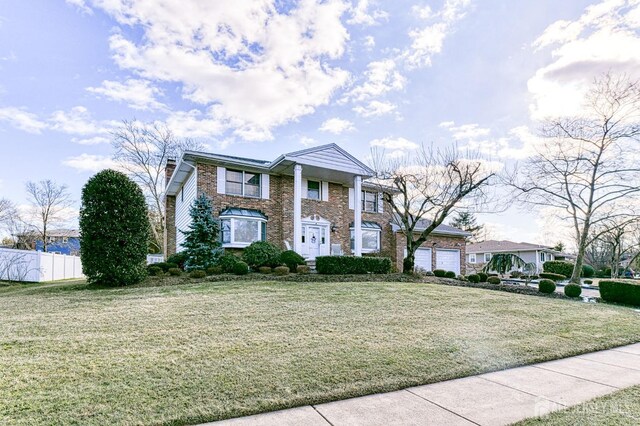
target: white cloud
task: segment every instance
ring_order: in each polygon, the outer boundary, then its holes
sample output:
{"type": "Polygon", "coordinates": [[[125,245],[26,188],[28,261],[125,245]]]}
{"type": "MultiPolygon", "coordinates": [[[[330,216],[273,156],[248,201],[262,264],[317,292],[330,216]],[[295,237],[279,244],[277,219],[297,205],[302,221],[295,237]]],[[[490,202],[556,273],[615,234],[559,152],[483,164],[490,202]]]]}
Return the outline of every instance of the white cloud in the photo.
{"type": "Polygon", "coordinates": [[[490,129],[481,127],[477,124],[466,124],[458,126],[447,126],[452,135],[456,140],[465,139],[475,139],[489,135],[490,129]]]}
{"type": "Polygon", "coordinates": [[[455,125],[455,122],[453,121],[444,121],[439,124],[439,127],[446,128],[447,128],[451,127],[455,125]]]}
{"type": "Polygon", "coordinates": [[[353,111],[364,117],[379,116],[383,115],[388,114],[396,110],[397,106],[393,103],[374,100],[364,106],[360,105],[353,108],[353,111]]]}
{"type": "Polygon", "coordinates": [[[413,150],[417,149],[419,145],[402,137],[394,138],[390,137],[379,139],[375,139],[369,142],[371,147],[379,147],[390,150],[395,151],[402,151],[413,150]]]}
{"type": "Polygon", "coordinates": [[[391,59],[385,59],[383,60],[370,62],[367,66],[367,70],[364,74],[365,81],[361,84],[353,88],[344,95],[340,102],[353,101],[365,101],[382,95],[393,90],[400,90],[404,88],[406,83],[405,77],[397,70],[395,61],[391,59]]]}
{"type": "Polygon", "coordinates": [[[524,159],[534,154],[537,146],[542,142],[539,137],[531,133],[530,129],[526,126],[521,126],[510,129],[507,136],[501,137],[490,136],[490,129],[480,127],[476,124],[457,126],[448,129],[461,144],[458,149],[477,151],[482,154],[491,158],[512,159],[524,159]]]}
{"type": "Polygon", "coordinates": [[[383,20],[388,20],[388,13],[379,9],[369,10],[371,5],[369,0],[358,0],[355,6],[350,8],[351,18],[346,21],[350,24],[358,24],[368,26],[379,24],[383,20]]]}
{"type": "Polygon", "coordinates": [[[314,139],[310,137],[305,136],[301,136],[303,137],[300,137],[299,143],[305,146],[312,146],[317,145],[320,143],[314,139]]]}
{"type": "Polygon", "coordinates": [[[63,165],[73,168],[80,172],[97,172],[107,168],[118,169],[118,164],[109,157],[108,156],[94,155],[84,153],[80,155],[67,158],[67,159],[62,162],[63,165]]]}
{"type": "Polygon", "coordinates": [[[537,50],[553,47],[551,54],[553,62],[539,69],[528,82],[528,89],[534,99],[529,109],[534,120],[565,115],[573,115],[582,112],[584,95],[596,76],[608,71],[629,73],[634,78],[640,77],[640,18],[640,3],[636,0],[606,0],[588,7],[582,15],[574,21],[557,21],[550,25],[532,44],[537,50]]]}
{"type": "Polygon", "coordinates": [[[107,123],[101,123],[94,120],[86,107],[82,106],[76,106],[67,111],[58,110],[52,113],[48,121],[50,129],[65,133],[79,135],[83,136],[108,133],[109,129],[107,123]]]}
{"type": "Polygon", "coordinates": [[[432,17],[433,13],[433,12],[432,8],[428,5],[420,6],[422,5],[414,5],[411,9],[413,15],[417,16],[421,19],[427,19],[432,17]]]}
{"type": "Polygon", "coordinates": [[[363,44],[367,50],[370,50],[374,48],[372,47],[375,47],[375,39],[373,36],[369,35],[368,35],[366,36],[365,36],[363,44]]]}
{"type": "Polygon", "coordinates": [[[81,11],[86,14],[90,15],[94,14],[91,8],[87,6],[84,0],[66,0],[64,1],[68,4],[76,7],[81,11]]]}
{"type": "Polygon", "coordinates": [[[127,103],[129,107],[139,110],[158,109],[166,108],[165,105],[156,100],[156,95],[162,95],[162,91],[154,86],[148,80],[132,79],[128,79],[123,83],[105,80],[100,87],[89,87],[85,90],[98,95],[102,95],[111,100],[127,103]]]}
{"type": "Polygon", "coordinates": [[[209,118],[216,113],[212,113],[210,108],[210,114],[203,114],[200,110],[195,109],[188,111],[177,111],[170,114],[165,121],[167,126],[172,130],[176,136],[186,138],[206,138],[222,134],[227,126],[223,121],[209,118]]]}
{"type": "Polygon", "coordinates": [[[77,143],[81,145],[94,145],[110,143],[111,139],[107,137],[103,136],[92,136],[94,137],[82,138],[72,138],[71,141],[75,143],[77,143]]]}
{"type": "Polygon", "coordinates": [[[144,79],[156,82],[172,82],[181,84],[183,98],[208,107],[216,104],[218,108],[209,109],[205,118],[217,129],[220,125],[242,137],[270,139],[272,128],[314,112],[318,106],[328,104],[334,92],[348,81],[349,73],[330,63],[343,55],[349,35],[340,18],[350,7],[344,0],[329,0],[322,2],[303,0],[285,11],[271,1],[240,2],[167,0],[149,7],[149,3],[120,0],[103,1],[92,0],[92,4],[115,18],[120,24],[140,28],[144,33],[140,41],[133,41],[122,34],[113,34],[109,40],[114,60],[121,68],[135,72],[144,79]]]}
{"type": "Polygon", "coordinates": [[[432,62],[432,56],[441,52],[443,47],[445,38],[454,31],[456,22],[464,18],[471,4],[471,0],[445,0],[443,7],[436,14],[428,7],[416,9],[420,18],[430,20],[430,24],[424,27],[411,29],[408,34],[411,40],[411,46],[403,51],[401,56],[406,62],[408,66],[412,68],[430,66],[432,62]]]}
{"type": "Polygon", "coordinates": [[[37,115],[26,111],[24,108],[10,107],[0,108],[0,120],[8,123],[14,127],[29,133],[40,134],[42,130],[47,129],[47,124],[39,119],[37,115]]]}
{"type": "Polygon", "coordinates": [[[319,129],[320,131],[329,132],[335,134],[339,134],[350,131],[355,130],[355,128],[352,122],[348,120],[337,118],[332,118],[323,122],[319,129]]]}

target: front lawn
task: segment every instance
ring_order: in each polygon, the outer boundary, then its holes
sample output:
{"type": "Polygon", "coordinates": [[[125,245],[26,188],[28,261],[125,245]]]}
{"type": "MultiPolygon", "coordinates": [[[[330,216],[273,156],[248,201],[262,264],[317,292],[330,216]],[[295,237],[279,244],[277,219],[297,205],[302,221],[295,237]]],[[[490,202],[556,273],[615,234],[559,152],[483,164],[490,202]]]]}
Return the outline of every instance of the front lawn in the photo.
{"type": "Polygon", "coordinates": [[[0,296],[0,424],[188,424],[402,388],[572,355],[640,341],[640,315],[632,309],[468,288],[418,283],[378,283],[203,282],[172,286],[90,290],[82,283],[73,283],[2,287],[0,296]]]}

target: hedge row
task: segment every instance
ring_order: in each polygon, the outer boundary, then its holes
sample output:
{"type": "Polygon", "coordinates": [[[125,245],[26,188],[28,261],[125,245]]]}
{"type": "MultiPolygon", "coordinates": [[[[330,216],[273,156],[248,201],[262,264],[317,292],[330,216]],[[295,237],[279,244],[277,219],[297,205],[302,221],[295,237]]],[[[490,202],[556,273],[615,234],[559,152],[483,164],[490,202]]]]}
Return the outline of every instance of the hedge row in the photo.
{"type": "Polygon", "coordinates": [[[562,275],[566,277],[572,276],[574,267],[573,263],[562,261],[546,261],[543,265],[543,269],[545,273],[550,273],[562,275]]]}
{"type": "Polygon", "coordinates": [[[567,279],[567,276],[560,274],[546,272],[538,274],[540,275],[538,276],[543,279],[547,279],[555,281],[562,281],[567,279]]]}
{"type": "Polygon", "coordinates": [[[391,272],[392,264],[390,258],[376,257],[333,256],[321,256],[316,258],[316,269],[319,274],[387,274],[391,272]]]}
{"type": "Polygon", "coordinates": [[[602,299],[606,301],[632,305],[640,306],[640,285],[635,283],[627,282],[603,280],[599,282],[599,288],[602,299]]]}

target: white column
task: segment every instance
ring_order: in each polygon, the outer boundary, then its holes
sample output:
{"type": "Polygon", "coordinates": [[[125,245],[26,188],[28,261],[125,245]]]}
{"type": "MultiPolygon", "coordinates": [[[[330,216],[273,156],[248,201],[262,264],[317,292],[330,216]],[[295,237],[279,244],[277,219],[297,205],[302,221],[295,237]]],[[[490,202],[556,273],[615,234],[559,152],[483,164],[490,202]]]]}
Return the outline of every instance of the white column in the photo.
{"type": "Polygon", "coordinates": [[[362,181],[361,176],[356,176],[354,180],[354,253],[352,253],[356,256],[362,256],[362,230],[361,226],[362,208],[362,191],[361,187],[362,181]]]}
{"type": "Polygon", "coordinates": [[[302,166],[297,163],[294,167],[294,186],[293,223],[293,250],[300,254],[302,247],[301,237],[302,233],[301,211],[302,195],[302,166]]]}

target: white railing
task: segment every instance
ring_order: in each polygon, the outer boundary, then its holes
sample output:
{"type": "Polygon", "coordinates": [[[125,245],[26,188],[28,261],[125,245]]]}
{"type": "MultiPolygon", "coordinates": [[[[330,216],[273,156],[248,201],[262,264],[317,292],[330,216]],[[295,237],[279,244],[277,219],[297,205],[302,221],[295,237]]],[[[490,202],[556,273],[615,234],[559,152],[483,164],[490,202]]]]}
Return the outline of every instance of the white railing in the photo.
{"type": "Polygon", "coordinates": [[[80,257],[65,255],[32,251],[9,249],[0,249],[0,280],[12,281],[33,282],[51,281],[75,278],[83,278],[81,261],[80,257]]]}

